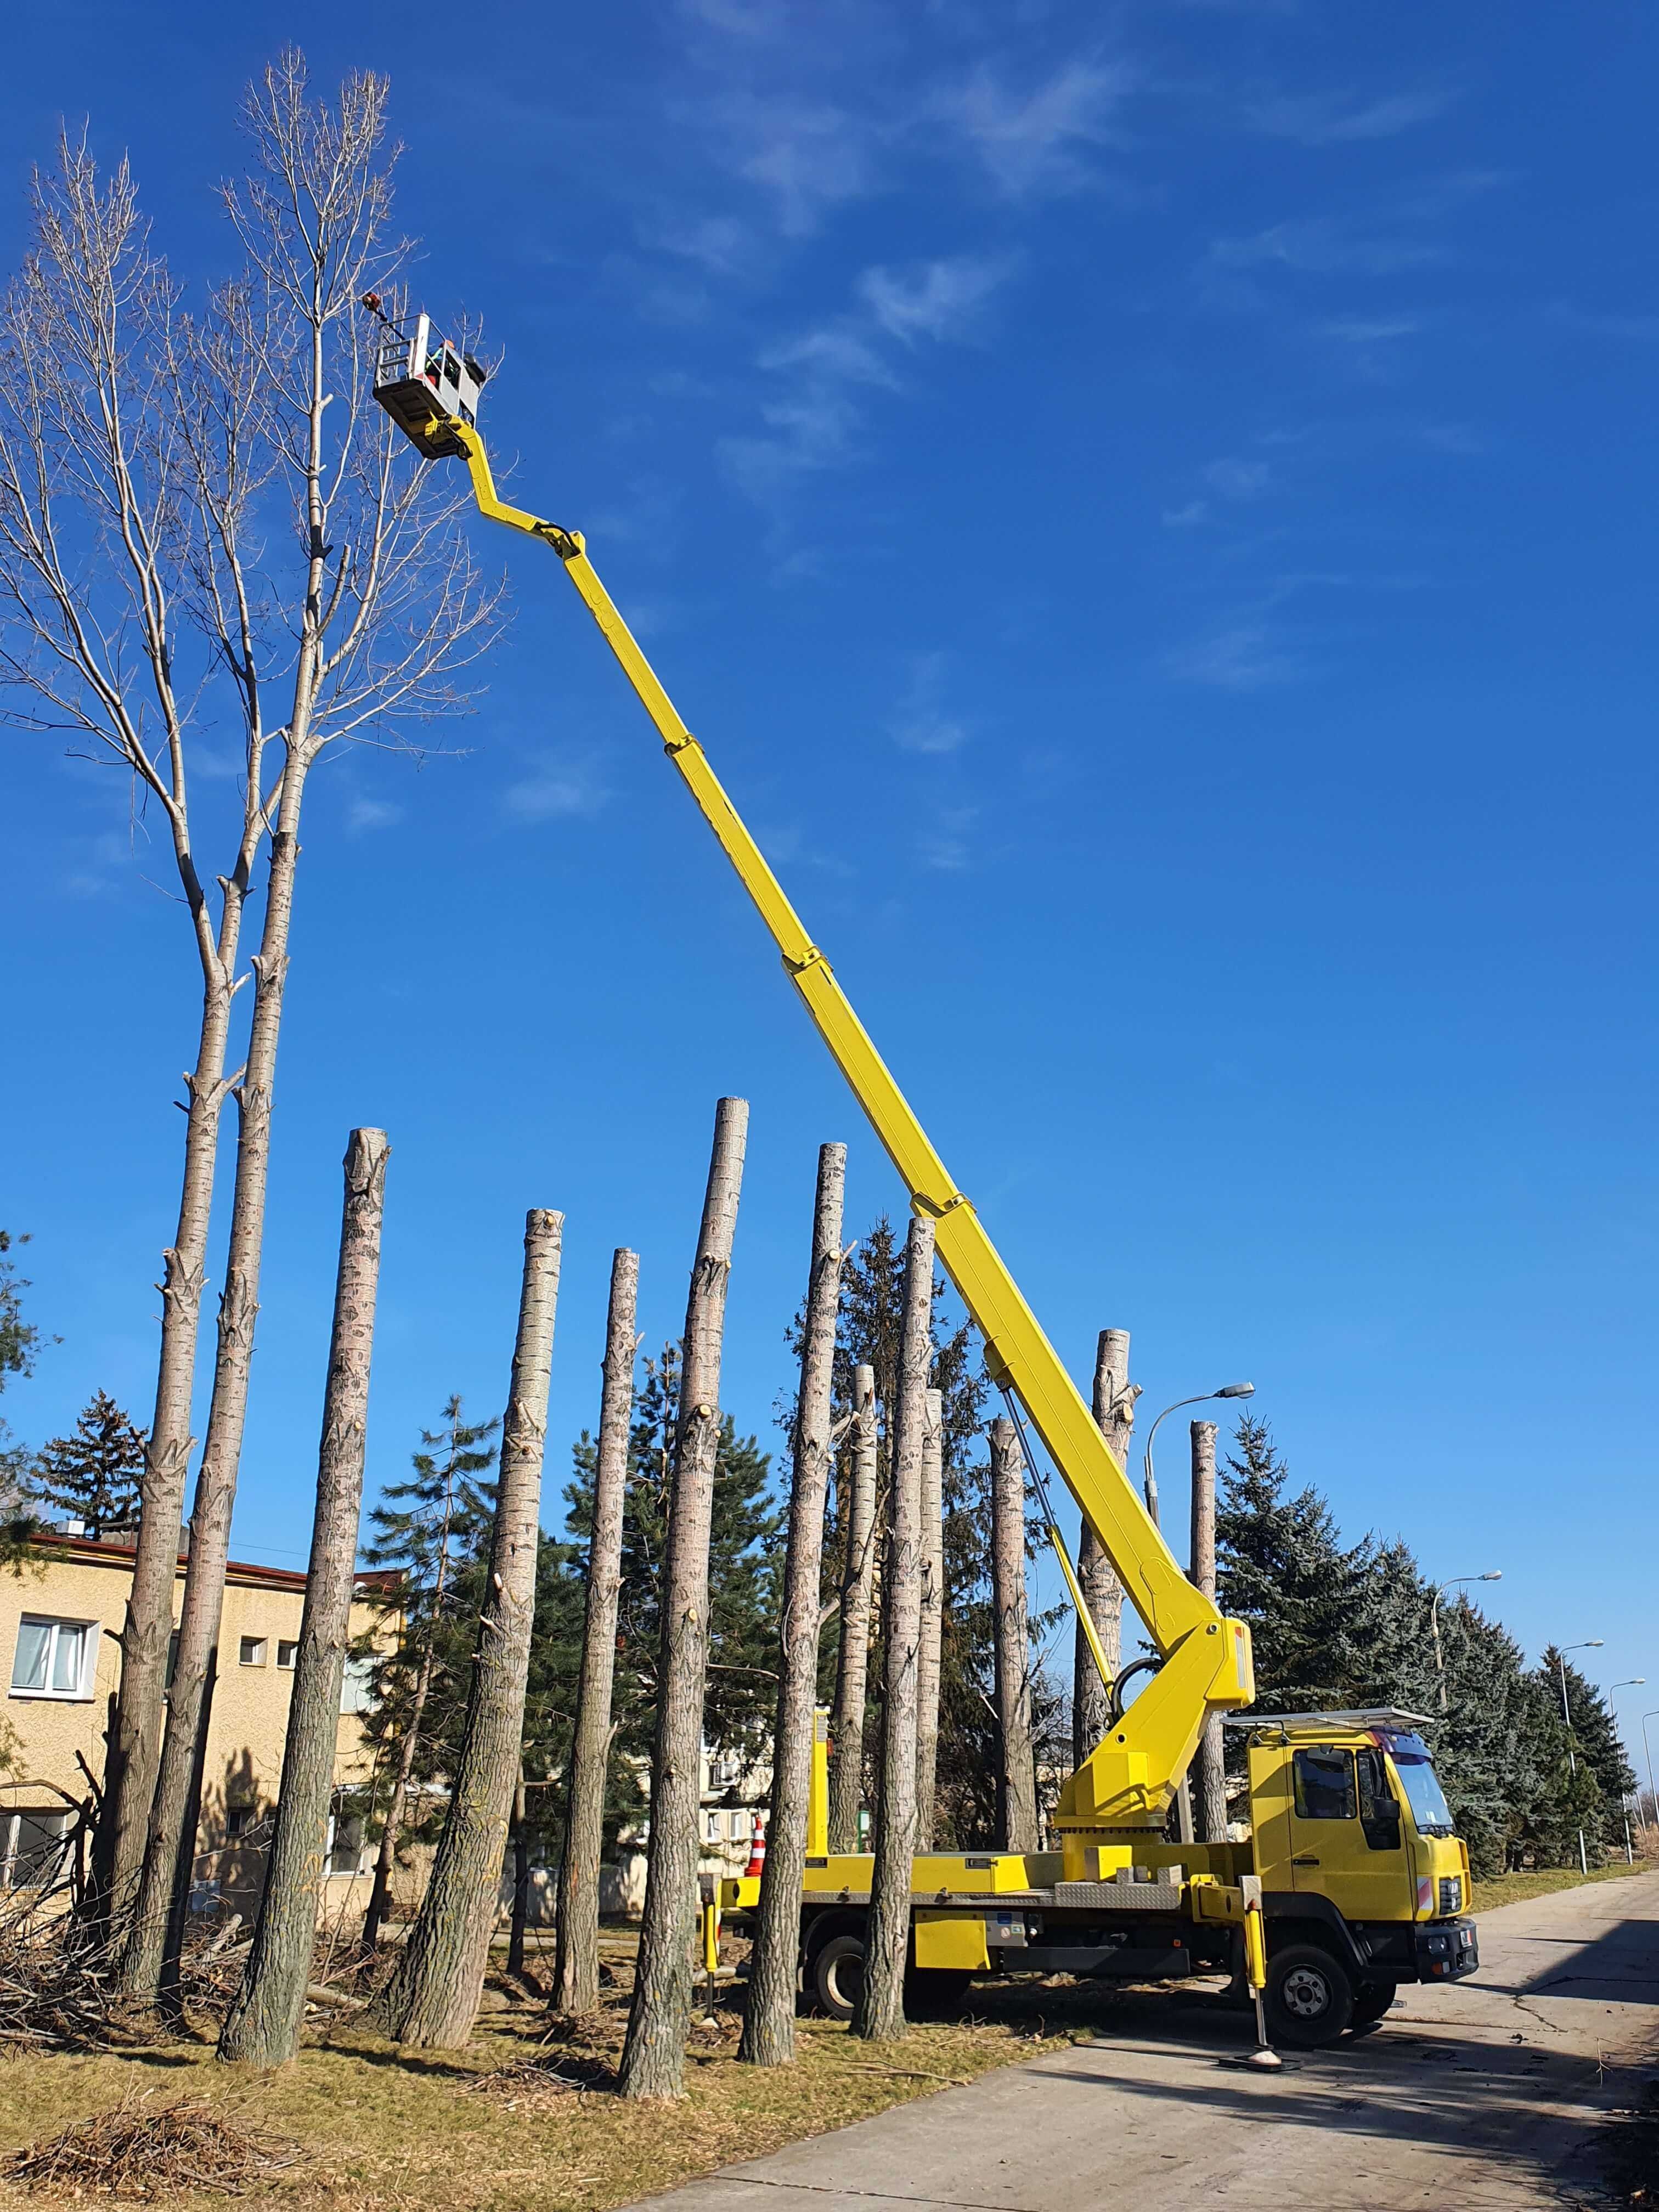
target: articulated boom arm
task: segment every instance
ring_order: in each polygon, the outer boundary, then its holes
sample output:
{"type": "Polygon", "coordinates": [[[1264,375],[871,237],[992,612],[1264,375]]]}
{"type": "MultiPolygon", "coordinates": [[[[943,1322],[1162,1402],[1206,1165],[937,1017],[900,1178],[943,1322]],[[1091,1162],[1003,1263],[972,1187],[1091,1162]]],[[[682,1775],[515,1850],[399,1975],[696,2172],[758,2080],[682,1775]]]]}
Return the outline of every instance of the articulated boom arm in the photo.
{"type": "Polygon", "coordinates": [[[465,453],[481,514],[548,542],[599,625],[778,947],[785,969],[910,1194],[913,1208],[935,1218],[938,1255],[984,1338],[988,1369],[1017,1393],[1165,1662],[1061,1796],[1060,1826],[1080,1836],[1159,1826],[1208,1716],[1250,1703],[1254,1692],[1248,1628],[1228,1620],[1183,1576],[969,1201],[955,1185],[854,1010],[589,562],[582,538],[500,501],[477,431],[451,416],[441,429],[465,453]]]}

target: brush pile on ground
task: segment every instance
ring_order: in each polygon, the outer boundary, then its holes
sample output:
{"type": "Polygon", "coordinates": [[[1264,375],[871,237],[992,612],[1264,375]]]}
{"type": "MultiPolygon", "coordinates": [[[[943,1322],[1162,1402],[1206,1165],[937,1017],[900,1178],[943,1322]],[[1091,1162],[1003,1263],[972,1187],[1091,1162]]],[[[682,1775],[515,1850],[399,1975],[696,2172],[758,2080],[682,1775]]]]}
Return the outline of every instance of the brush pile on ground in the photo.
{"type": "Polygon", "coordinates": [[[103,2197],[140,2201],[189,2189],[231,2195],[297,2162],[299,2149],[291,2141],[243,2122],[232,2113],[188,2095],[167,2105],[156,2105],[149,2090],[129,2098],[118,2106],[70,2124],[55,2135],[11,2154],[0,2168],[7,2179],[58,2197],[103,2197]]]}

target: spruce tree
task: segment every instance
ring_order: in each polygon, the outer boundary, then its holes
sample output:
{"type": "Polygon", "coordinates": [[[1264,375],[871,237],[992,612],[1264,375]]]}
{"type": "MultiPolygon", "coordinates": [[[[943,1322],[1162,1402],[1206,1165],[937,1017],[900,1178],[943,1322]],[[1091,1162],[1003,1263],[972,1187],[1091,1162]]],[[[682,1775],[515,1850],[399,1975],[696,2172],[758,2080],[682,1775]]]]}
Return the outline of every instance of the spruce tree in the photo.
{"type": "Polygon", "coordinates": [[[147,1436],[106,1393],[100,1389],[80,1415],[72,1436],[48,1440],[31,1470],[27,1491],[49,1519],[79,1522],[87,1536],[96,1538],[137,1524],[147,1436]]]}

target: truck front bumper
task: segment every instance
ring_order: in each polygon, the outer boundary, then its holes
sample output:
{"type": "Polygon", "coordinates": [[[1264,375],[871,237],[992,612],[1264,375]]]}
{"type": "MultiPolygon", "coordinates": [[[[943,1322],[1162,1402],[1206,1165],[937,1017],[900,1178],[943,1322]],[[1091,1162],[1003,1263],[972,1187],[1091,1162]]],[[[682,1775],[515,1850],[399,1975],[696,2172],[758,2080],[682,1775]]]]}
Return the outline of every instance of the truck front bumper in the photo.
{"type": "Polygon", "coordinates": [[[1478,1939],[1475,1923],[1468,1918],[1420,1924],[1416,1928],[1414,1947],[1418,1979],[1424,1983],[1451,1981],[1467,1977],[1477,1970],[1479,1963],[1478,1939]]]}

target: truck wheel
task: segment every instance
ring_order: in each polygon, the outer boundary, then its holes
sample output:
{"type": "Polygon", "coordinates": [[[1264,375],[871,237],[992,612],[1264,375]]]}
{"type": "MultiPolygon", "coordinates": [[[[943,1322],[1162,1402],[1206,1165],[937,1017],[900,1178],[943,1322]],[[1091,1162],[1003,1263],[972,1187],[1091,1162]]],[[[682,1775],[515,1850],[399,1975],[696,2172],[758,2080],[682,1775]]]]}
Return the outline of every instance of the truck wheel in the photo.
{"type": "Polygon", "coordinates": [[[1304,2049],[1321,2047],[1335,2042],[1352,2022],[1355,2012],[1355,1990],[1347,1972],[1330,1953],[1313,1944],[1295,1944],[1278,1952],[1269,1961],[1264,2003],[1272,2039],[1304,2049]]]}
{"type": "Polygon", "coordinates": [[[1369,2025],[1382,2019],[1392,2006],[1397,1992],[1397,1984],[1390,1980],[1367,1978],[1358,1984],[1354,1991],[1353,2025],[1358,2027],[1369,2025]]]}
{"type": "Polygon", "coordinates": [[[865,1948],[861,1938],[848,1932],[830,1936],[816,1952],[812,1964],[812,1984],[818,2006],[830,2017],[844,2021],[852,2019],[861,1991],[864,1975],[865,1948]]]}

